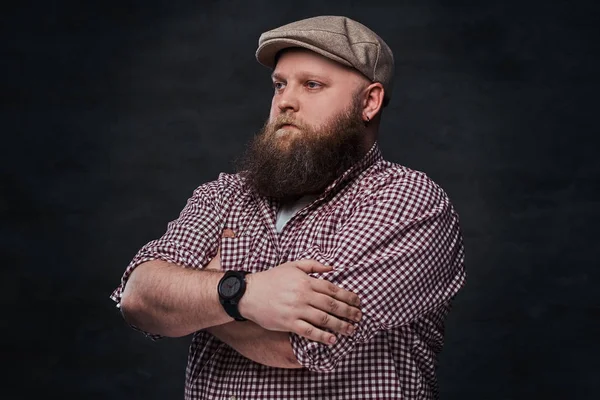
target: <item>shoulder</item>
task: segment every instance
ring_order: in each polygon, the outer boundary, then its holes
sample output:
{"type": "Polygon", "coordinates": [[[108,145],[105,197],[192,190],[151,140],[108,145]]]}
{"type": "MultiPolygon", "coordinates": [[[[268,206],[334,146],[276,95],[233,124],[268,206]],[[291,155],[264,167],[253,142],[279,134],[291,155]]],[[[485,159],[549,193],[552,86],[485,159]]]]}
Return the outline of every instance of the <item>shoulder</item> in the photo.
{"type": "Polygon", "coordinates": [[[223,172],[218,175],[217,179],[203,183],[194,190],[194,197],[203,200],[209,200],[220,203],[236,199],[249,194],[245,187],[243,178],[238,174],[232,174],[223,172]]]}
{"type": "Polygon", "coordinates": [[[412,218],[434,209],[444,209],[450,207],[450,201],[445,191],[424,172],[412,169],[402,165],[385,160],[381,160],[373,165],[359,182],[359,195],[362,201],[373,202],[392,209],[399,218],[412,218]]]}

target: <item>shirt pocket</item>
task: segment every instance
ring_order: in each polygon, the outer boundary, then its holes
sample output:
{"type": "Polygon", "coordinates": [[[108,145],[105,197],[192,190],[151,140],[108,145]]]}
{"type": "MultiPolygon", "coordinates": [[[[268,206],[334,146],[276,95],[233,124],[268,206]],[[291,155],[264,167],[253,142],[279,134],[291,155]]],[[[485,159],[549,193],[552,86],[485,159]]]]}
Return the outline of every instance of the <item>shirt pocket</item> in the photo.
{"type": "Polygon", "coordinates": [[[242,235],[234,237],[225,237],[221,238],[221,265],[223,270],[248,270],[248,262],[254,241],[254,236],[250,235],[242,235]]]}

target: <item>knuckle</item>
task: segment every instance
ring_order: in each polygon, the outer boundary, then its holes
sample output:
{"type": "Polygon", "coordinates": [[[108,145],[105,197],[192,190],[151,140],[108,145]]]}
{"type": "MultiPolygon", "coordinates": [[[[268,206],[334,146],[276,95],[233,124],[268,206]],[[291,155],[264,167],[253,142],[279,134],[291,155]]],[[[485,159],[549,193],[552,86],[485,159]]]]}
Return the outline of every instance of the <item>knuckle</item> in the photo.
{"type": "Polygon", "coordinates": [[[321,318],[321,325],[325,326],[326,325],[329,323],[330,319],[330,315],[326,313],[324,313],[321,318]]]}
{"type": "Polygon", "coordinates": [[[335,312],[337,311],[339,307],[338,302],[333,299],[330,299],[328,302],[328,307],[331,312],[335,312]]]}
{"type": "Polygon", "coordinates": [[[303,289],[313,291],[314,282],[313,281],[314,278],[312,278],[306,275],[304,275],[301,280],[303,289]]]}
{"type": "Polygon", "coordinates": [[[356,309],[350,306],[349,306],[345,308],[345,317],[350,318],[352,318],[355,314],[356,309]]]}
{"type": "Polygon", "coordinates": [[[296,304],[301,305],[308,303],[309,296],[307,287],[304,285],[302,285],[294,289],[293,293],[296,304]]]}
{"type": "Polygon", "coordinates": [[[328,284],[328,290],[333,294],[335,294],[341,289],[335,285],[331,283],[328,284]]]}
{"type": "Polygon", "coordinates": [[[311,326],[309,326],[304,329],[304,336],[309,337],[311,337],[314,331],[313,327],[311,326]]]}

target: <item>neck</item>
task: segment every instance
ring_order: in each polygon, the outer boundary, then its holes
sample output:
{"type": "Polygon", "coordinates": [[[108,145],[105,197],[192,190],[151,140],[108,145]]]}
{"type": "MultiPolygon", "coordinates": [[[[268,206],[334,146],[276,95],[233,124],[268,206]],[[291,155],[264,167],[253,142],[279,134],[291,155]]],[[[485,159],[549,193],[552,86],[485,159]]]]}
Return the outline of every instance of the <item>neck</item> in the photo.
{"type": "Polygon", "coordinates": [[[364,141],[364,145],[366,149],[370,149],[376,141],[377,139],[378,133],[379,123],[374,121],[371,121],[367,127],[365,131],[364,141]]]}

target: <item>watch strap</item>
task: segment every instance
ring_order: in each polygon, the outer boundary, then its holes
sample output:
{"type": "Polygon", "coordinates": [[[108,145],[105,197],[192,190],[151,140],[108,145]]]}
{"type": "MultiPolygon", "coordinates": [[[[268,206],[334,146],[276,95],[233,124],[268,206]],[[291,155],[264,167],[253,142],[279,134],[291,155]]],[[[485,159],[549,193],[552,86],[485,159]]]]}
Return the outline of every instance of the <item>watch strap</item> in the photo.
{"type": "Polygon", "coordinates": [[[236,301],[223,301],[222,304],[227,314],[233,318],[237,321],[245,321],[248,320],[240,315],[238,307],[238,302],[236,301]]]}

